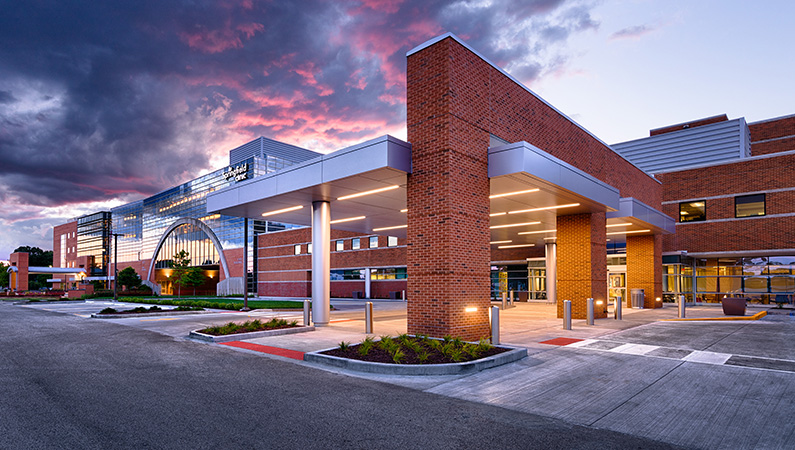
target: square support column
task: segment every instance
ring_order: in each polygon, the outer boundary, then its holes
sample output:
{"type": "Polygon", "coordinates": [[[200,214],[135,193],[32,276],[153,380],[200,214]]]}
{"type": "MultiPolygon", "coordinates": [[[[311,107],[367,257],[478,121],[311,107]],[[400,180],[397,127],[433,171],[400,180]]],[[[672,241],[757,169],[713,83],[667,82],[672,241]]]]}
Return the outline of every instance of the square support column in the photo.
{"type": "Polygon", "coordinates": [[[312,206],[312,318],[315,326],[327,326],[329,322],[330,296],[330,204],[326,201],[313,201],[312,206]]]}
{"type": "MultiPolygon", "coordinates": [[[[557,304],[557,318],[563,318],[563,300],[570,300],[572,304],[572,319],[585,319],[587,315],[586,298],[592,298],[596,301],[607,301],[606,259],[606,222],[605,213],[591,213],[557,217],[557,296],[559,300],[557,304]]],[[[607,316],[604,308],[596,308],[595,318],[603,318],[607,316]]]]}
{"type": "Polygon", "coordinates": [[[28,282],[29,266],[29,254],[24,252],[20,252],[18,253],[12,253],[9,258],[10,265],[17,267],[17,273],[10,273],[10,289],[17,291],[27,291],[29,288],[28,282]]]}
{"type": "Polygon", "coordinates": [[[662,235],[644,235],[640,236],[626,236],[627,250],[627,307],[630,307],[630,289],[640,288],[645,290],[644,308],[655,308],[655,298],[662,298],[662,235]]]}

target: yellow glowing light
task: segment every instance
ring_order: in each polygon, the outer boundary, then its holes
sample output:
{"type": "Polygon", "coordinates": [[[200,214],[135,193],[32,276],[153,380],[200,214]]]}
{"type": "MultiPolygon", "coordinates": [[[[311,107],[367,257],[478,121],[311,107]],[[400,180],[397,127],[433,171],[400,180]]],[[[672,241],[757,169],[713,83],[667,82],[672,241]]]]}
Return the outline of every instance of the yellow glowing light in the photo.
{"type": "Polygon", "coordinates": [[[354,217],[351,217],[340,219],[330,221],[330,224],[334,224],[347,222],[365,219],[367,217],[365,216],[358,216],[354,217]]]}
{"type": "Polygon", "coordinates": [[[491,217],[499,216],[508,214],[505,212],[500,212],[498,213],[491,213],[490,216],[491,217]]]}
{"type": "Polygon", "coordinates": [[[532,222],[516,223],[512,224],[498,225],[490,226],[490,229],[494,229],[505,228],[522,226],[531,225],[536,225],[542,223],[538,221],[537,221],[532,222]]]}
{"type": "Polygon", "coordinates": [[[535,208],[523,210],[509,211],[508,214],[516,214],[520,213],[533,212],[558,209],[574,207],[580,206],[580,203],[574,203],[568,204],[551,206],[545,207],[535,208]]]}
{"type": "Polygon", "coordinates": [[[630,226],[634,224],[630,223],[618,223],[616,224],[610,224],[606,225],[606,228],[620,227],[625,226],[630,226]]]}
{"type": "Polygon", "coordinates": [[[475,312],[479,309],[476,307],[466,307],[465,310],[465,312],[475,312]]]}
{"type": "Polygon", "coordinates": [[[531,247],[535,246],[535,244],[518,244],[514,245],[506,245],[498,246],[498,249],[514,248],[531,247]]]}
{"type": "Polygon", "coordinates": [[[547,233],[552,232],[556,232],[556,229],[552,229],[550,230],[545,230],[533,231],[521,232],[517,233],[520,235],[539,234],[547,233]]]}
{"type": "Polygon", "coordinates": [[[303,208],[303,205],[298,205],[292,207],[276,210],[263,213],[262,214],[263,217],[292,211],[299,210],[303,208]]]}
{"type": "Polygon", "coordinates": [[[513,241],[511,240],[502,240],[500,241],[491,241],[490,244],[501,244],[510,243],[513,241]]]}
{"type": "Polygon", "coordinates": [[[388,191],[396,189],[400,187],[399,185],[393,185],[382,188],[361,192],[354,194],[338,197],[337,200],[345,200],[359,197],[374,194],[388,191]]]}
{"type": "Polygon", "coordinates": [[[384,227],[378,228],[374,228],[372,231],[374,232],[390,230],[396,229],[407,228],[407,225],[400,225],[396,226],[384,227]]]}
{"type": "Polygon", "coordinates": [[[629,234],[642,233],[649,232],[652,230],[648,229],[644,229],[642,230],[624,231],[620,232],[616,232],[606,233],[606,235],[618,235],[629,234]]]}
{"type": "Polygon", "coordinates": [[[402,213],[407,213],[408,209],[403,209],[399,211],[402,213]]]}
{"type": "Polygon", "coordinates": [[[523,194],[528,193],[538,192],[540,190],[537,188],[533,189],[525,190],[510,192],[505,193],[490,195],[489,197],[490,199],[510,196],[523,194]]]}
{"type": "Polygon", "coordinates": [[[558,238],[556,237],[545,237],[544,240],[555,240],[558,238]]]}

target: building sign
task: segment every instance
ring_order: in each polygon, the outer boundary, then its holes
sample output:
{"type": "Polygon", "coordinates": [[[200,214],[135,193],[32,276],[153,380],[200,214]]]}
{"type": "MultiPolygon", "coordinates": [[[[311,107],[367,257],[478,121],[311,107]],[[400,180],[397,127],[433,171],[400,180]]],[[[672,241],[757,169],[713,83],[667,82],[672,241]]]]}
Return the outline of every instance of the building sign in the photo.
{"type": "Polygon", "coordinates": [[[227,170],[223,172],[223,176],[227,181],[231,180],[238,181],[244,180],[248,178],[247,174],[248,170],[248,163],[244,163],[236,166],[231,166],[227,168],[227,170]]]}

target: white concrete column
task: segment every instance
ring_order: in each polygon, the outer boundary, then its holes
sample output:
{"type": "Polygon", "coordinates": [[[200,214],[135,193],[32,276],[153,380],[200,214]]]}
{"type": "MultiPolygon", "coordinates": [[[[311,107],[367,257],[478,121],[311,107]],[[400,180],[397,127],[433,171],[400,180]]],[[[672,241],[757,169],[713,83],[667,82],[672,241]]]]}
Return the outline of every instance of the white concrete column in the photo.
{"type": "Polygon", "coordinates": [[[548,242],[545,244],[546,258],[546,283],[547,301],[553,303],[557,303],[557,293],[556,289],[557,275],[556,246],[556,242],[548,242]]]}
{"type": "Polygon", "coordinates": [[[365,285],[365,298],[370,299],[371,297],[371,267],[370,269],[369,267],[364,269],[365,285]]]}
{"type": "Polygon", "coordinates": [[[313,201],[312,206],[312,311],[314,326],[327,326],[329,321],[330,295],[330,203],[326,201],[313,201]]]}

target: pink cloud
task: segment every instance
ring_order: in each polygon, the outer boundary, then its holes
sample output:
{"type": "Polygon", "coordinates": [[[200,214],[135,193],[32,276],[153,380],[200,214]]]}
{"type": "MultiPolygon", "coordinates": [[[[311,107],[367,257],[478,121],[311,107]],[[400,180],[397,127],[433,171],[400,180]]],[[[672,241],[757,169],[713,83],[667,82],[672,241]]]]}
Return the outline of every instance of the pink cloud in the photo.
{"type": "Polygon", "coordinates": [[[223,28],[212,30],[201,30],[193,32],[185,32],[179,33],[180,40],[184,42],[191,48],[210,54],[219,53],[231,49],[243,48],[242,36],[249,40],[258,32],[264,31],[264,25],[257,23],[250,23],[242,24],[232,29],[231,22],[227,20],[223,28]]]}

